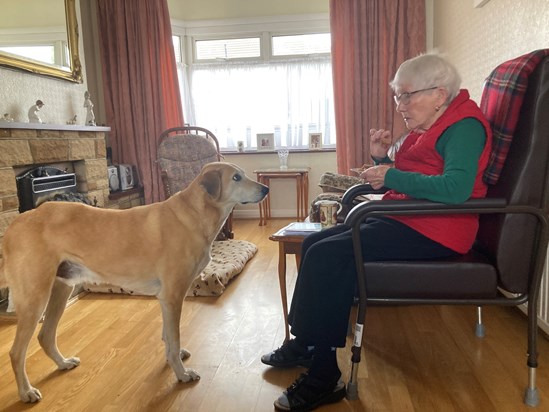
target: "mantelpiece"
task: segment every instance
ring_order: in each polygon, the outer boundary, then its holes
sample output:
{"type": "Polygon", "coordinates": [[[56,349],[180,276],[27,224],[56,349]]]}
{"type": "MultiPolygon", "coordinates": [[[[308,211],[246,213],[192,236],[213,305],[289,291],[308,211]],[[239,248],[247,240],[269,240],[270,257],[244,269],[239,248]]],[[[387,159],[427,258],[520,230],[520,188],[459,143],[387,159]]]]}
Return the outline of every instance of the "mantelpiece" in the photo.
{"type": "Polygon", "coordinates": [[[45,130],[68,131],[83,131],[102,132],[106,132],[110,131],[110,127],[96,126],[72,125],[64,125],[41,123],[32,123],[12,122],[0,121],[0,128],[2,131],[10,129],[17,129],[40,130],[45,130]]]}

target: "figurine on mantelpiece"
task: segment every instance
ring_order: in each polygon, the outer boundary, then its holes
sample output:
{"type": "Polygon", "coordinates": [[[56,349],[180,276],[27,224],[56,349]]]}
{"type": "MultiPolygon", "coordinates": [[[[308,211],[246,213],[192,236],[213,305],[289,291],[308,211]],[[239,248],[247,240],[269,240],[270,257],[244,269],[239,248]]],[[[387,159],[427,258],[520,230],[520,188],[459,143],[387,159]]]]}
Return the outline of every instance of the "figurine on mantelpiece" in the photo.
{"type": "Polygon", "coordinates": [[[14,119],[8,114],[10,113],[5,113],[1,119],[0,117],[0,122],[14,122],[14,119]]]}
{"type": "Polygon", "coordinates": [[[90,98],[90,94],[87,90],[85,93],[85,98],[84,105],[83,107],[87,109],[87,111],[85,125],[90,126],[96,126],[95,117],[93,110],[93,103],[90,98]]]}
{"type": "Polygon", "coordinates": [[[43,122],[40,116],[40,111],[44,104],[41,100],[37,100],[35,104],[29,109],[28,114],[29,122],[32,123],[43,123],[43,122]]]}
{"type": "Polygon", "coordinates": [[[68,125],[76,125],[77,121],[77,115],[74,115],[73,118],[69,119],[66,123],[68,125]]]}

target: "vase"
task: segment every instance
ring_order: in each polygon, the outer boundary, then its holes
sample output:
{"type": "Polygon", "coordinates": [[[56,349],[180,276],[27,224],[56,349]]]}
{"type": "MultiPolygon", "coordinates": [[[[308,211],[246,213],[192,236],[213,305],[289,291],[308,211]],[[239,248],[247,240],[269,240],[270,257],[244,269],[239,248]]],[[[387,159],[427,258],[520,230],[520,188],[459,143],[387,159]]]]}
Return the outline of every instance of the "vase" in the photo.
{"type": "Polygon", "coordinates": [[[288,149],[279,149],[278,152],[279,159],[280,165],[280,169],[282,170],[286,170],[288,169],[287,162],[289,154],[289,153],[288,149]]]}

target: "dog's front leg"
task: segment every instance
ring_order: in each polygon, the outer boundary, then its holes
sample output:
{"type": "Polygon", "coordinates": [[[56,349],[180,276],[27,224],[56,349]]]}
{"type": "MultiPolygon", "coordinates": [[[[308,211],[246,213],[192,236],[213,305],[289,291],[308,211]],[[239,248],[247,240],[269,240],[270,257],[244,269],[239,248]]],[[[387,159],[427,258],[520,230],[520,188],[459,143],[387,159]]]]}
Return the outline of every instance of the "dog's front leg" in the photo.
{"type": "Polygon", "coordinates": [[[19,292],[23,295],[22,291],[16,292],[14,287],[12,291],[14,299],[17,318],[17,327],[14,342],[10,352],[11,363],[15,376],[20,398],[23,402],[32,403],[42,400],[42,396],[39,390],[31,385],[26,370],[26,357],[28,346],[38,322],[47,303],[48,295],[46,294],[39,296],[32,302],[27,302],[16,296],[19,292]]]}
{"type": "Polygon", "coordinates": [[[56,343],[57,329],[58,324],[66,306],[68,300],[74,288],[65,284],[57,279],[54,283],[49,301],[44,316],[44,322],[38,336],[40,344],[46,353],[56,364],[60,370],[69,370],[74,368],[80,364],[80,359],[76,357],[65,358],[59,351],[56,343]]]}
{"type": "Polygon", "coordinates": [[[183,299],[183,297],[179,298],[173,298],[159,297],[163,318],[163,337],[166,348],[166,356],[168,362],[174,371],[179,381],[186,382],[201,379],[197,372],[191,369],[185,368],[182,362],[182,355],[186,354],[191,355],[186,351],[182,354],[180,346],[180,321],[183,299]]]}
{"type": "MultiPolygon", "coordinates": [[[[184,348],[180,348],[180,358],[182,361],[187,359],[192,355],[189,351],[184,348]]],[[[166,331],[166,327],[164,321],[163,323],[162,338],[163,342],[167,342],[166,331]]],[[[168,347],[166,344],[165,347],[166,358],[168,358],[168,347]]]]}

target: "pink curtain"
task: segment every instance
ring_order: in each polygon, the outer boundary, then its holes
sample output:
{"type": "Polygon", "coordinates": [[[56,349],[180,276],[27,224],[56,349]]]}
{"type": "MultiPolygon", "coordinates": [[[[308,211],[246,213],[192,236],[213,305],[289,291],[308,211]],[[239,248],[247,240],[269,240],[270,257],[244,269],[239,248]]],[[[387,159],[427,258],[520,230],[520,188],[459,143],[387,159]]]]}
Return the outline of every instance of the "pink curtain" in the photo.
{"type": "Polygon", "coordinates": [[[339,173],[349,174],[349,168],[358,167],[365,163],[371,163],[368,138],[370,128],[383,128],[392,130],[395,138],[399,137],[406,129],[400,115],[396,115],[391,89],[388,84],[392,79],[399,65],[405,60],[425,51],[425,9],[424,0],[330,0],[330,18],[332,38],[332,57],[337,143],[337,164],[339,173]]]}
{"type": "Polygon", "coordinates": [[[183,125],[182,107],[179,90],[167,0],[97,0],[100,40],[107,121],[112,130],[109,136],[115,163],[125,163],[137,165],[141,181],[144,187],[146,204],[162,200],[163,192],[159,171],[156,163],[158,138],[161,132],[170,127],[183,125]]]}

